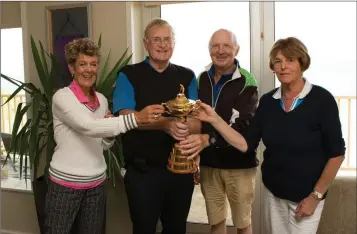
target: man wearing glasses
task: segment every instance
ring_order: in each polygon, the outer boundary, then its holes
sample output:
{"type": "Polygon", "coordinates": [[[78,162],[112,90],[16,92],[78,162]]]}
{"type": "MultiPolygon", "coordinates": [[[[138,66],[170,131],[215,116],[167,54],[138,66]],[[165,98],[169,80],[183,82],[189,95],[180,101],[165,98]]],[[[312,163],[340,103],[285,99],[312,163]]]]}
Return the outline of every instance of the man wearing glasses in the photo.
{"type": "MultiPolygon", "coordinates": [[[[124,179],[133,228],[133,234],[155,234],[157,222],[160,218],[163,228],[162,234],[186,234],[186,222],[190,207],[194,184],[192,174],[174,174],[167,169],[168,158],[175,142],[183,140],[191,132],[200,132],[200,121],[189,118],[187,124],[181,123],[172,118],[154,114],[158,121],[154,124],[140,128],[132,133],[123,135],[123,151],[127,170],[124,179]]],[[[119,74],[113,96],[113,112],[118,115],[139,111],[149,105],[162,103],[175,98],[180,90],[180,84],[184,85],[186,98],[198,100],[197,83],[194,73],[190,69],[170,63],[175,44],[174,32],[169,23],[161,19],[156,19],[147,25],[144,34],[144,46],[149,55],[143,62],[124,67],[119,74]]]]}

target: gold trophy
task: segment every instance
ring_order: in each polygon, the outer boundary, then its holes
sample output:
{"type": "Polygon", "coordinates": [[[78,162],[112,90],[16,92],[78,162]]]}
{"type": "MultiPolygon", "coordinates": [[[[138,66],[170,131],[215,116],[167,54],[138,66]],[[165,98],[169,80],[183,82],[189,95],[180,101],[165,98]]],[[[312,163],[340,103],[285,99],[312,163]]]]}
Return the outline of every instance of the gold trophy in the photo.
{"type": "MultiPolygon", "coordinates": [[[[187,99],[184,93],[184,86],[180,84],[180,91],[176,98],[167,102],[162,104],[170,115],[178,118],[178,121],[185,122],[187,121],[187,117],[195,110],[199,108],[201,103],[199,100],[195,101],[193,100],[187,99]]],[[[175,143],[174,145],[168,161],[168,168],[171,172],[181,174],[187,174],[196,171],[196,166],[193,160],[188,160],[187,158],[188,156],[181,153],[178,143],[175,143]]]]}

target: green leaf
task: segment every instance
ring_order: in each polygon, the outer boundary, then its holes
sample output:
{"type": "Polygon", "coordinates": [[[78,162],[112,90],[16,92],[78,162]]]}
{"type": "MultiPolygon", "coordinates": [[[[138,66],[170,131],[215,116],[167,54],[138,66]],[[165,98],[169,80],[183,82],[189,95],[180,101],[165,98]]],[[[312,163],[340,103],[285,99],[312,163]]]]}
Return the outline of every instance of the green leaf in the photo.
{"type": "Polygon", "coordinates": [[[116,184],[115,181],[116,180],[115,175],[115,170],[112,170],[112,184],[115,189],[116,184]]]}
{"type": "Polygon", "coordinates": [[[1,106],[3,106],[13,99],[17,94],[18,93],[22,90],[23,90],[26,85],[27,84],[23,84],[15,90],[9,97],[1,106]]]}
{"type": "MultiPolygon", "coordinates": [[[[47,145],[47,141],[45,144],[44,142],[37,152],[37,157],[34,158],[33,168],[34,172],[34,176],[33,177],[34,179],[38,178],[38,168],[40,160],[40,158],[44,149],[47,145]]],[[[40,138],[41,139],[43,138],[41,137],[38,138],[37,146],[39,146],[40,142],[40,138]]]]}
{"type": "Polygon", "coordinates": [[[2,77],[11,83],[19,87],[22,83],[23,84],[25,83],[20,81],[5,75],[1,73],[1,77],[2,77]]]}
{"type": "MultiPolygon", "coordinates": [[[[26,84],[13,78],[7,76],[3,74],[1,74],[1,77],[5,79],[7,81],[19,87],[24,84],[26,84]]],[[[28,86],[24,87],[24,91],[30,94],[32,94],[31,90],[28,90],[28,88],[32,89],[32,91],[34,91],[38,88],[33,89],[34,85],[31,83],[27,83],[27,85],[28,86]]]]}
{"type": "Polygon", "coordinates": [[[32,101],[32,105],[33,109],[32,107],[34,123],[37,127],[39,125],[40,117],[39,119],[39,114],[41,114],[41,117],[43,112],[42,110],[40,113],[39,108],[41,103],[41,99],[42,97],[41,93],[37,93],[33,96],[32,101]]]}
{"type": "Polygon", "coordinates": [[[46,155],[46,164],[44,173],[44,177],[47,181],[48,179],[48,171],[52,158],[54,151],[55,144],[54,137],[53,126],[52,126],[48,128],[47,144],[46,155]]]}
{"type": "MultiPolygon", "coordinates": [[[[32,103],[32,107],[33,121],[31,127],[29,150],[29,154],[30,160],[34,165],[34,174],[37,175],[37,165],[39,161],[40,156],[39,151],[39,143],[41,135],[38,134],[39,127],[41,119],[43,116],[45,112],[44,110],[38,110],[41,108],[39,108],[42,102],[42,93],[37,93],[33,96],[32,103]]],[[[38,177],[33,177],[36,178],[38,177]]]]}
{"type": "Polygon", "coordinates": [[[117,159],[113,153],[112,155],[113,161],[116,163],[113,165],[117,172],[120,177],[121,175],[121,167],[117,159]]]}
{"type": "MultiPolygon", "coordinates": [[[[127,48],[124,52],[120,58],[114,66],[112,70],[109,72],[108,76],[117,75],[117,69],[122,63],[122,62],[126,56],[127,53],[129,48],[127,48]]],[[[130,57],[131,59],[131,54],[130,57]]]]}
{"type": "Polygon", "coordinates": [[[98,40],[98,44],[99,48],[101,48],[102,40],[102,36],[101,33],[98,40]]]}
{"type": "Polygon", "coordinates": [[[117,77],[118,74],[121,69],[128,64],[132,56],[131,54],[123,63],[119,64],[113,69],[103,83],[100,91],[104,96],[109,97],[111,93],[110,94],[111,89],[114,85],[116,81],[117,77]]]}
{"type": "Polygon", "coordinates": [[[123,150],[122,143],[121,135],[120,135],[116,137],[115,143],[117,151],[119,163],[122,168],[126,167],[125,166],[125,162],[123,154],[123,150]]]}
{"type": "Polygon", "coordinates": [[[54,87],[54,81],[57,79],[58,73],[59,68],[58,63],[55,57],[55,56],[52,55],[50,56],[51,60],[51,70],[48,82],[48,88],[49,92],[47,96],[48,100],[48,103],[52,103],[52,99],[54,87]]]}
{"type": "Polygon", "coordinates": [[[37,71],[39,79],[43,88],[46,94],[47,93],[48,95],[48,88],[46,76],[40,57],[37,47],[33,38],[31,34],[31,45],[33,57],[37,71]]]}
{"type": "Polygon", "coordinates": [[[109,62],[111,51],[109,51],[108,55],[102,70],[101,73],[98,83],[99,86],[104,82],[107,77],[108,76],[106,76],[109,64],[109,62]]]}
{"type": "MultiPolygon", "coordinates": [[[[5,164],[8,158],[10,158],[9,153],[10,152],[14,153],[13,154],[14,159],[16,155],[16,153],[21,151],[21,144],[23,135],[27,130],[28,127],[31,122],[31,119],[28,119],[24,125],[15,137],[12,135],[10,146],[10,147],[7,158],[6,157],[5,164]]],[[[15,127],[15,123],[13,127],[13,132],[18,130],[20,126],[18,123],[15,127]]],[[[26,144],[26,147],[28,147],[28,144],[26,144]]],[[[20,110],[20,114],[21,112],[23,110],[20,110]]],[[[25,105],[24,110],[26,107],[25,105]]],[[[16,122],[15,120],[14,122],[16,122]]],[[[18,109],[19,111],[19,108],[18,109]]]]}
{"type": "Polygon", "coordinates": [[[25,169],[25,178],[27,178],[27,167],[29,166],[28,163],[28,159],[27,150],[28,148],[30,131],[26,131],[21,134],[20,148],[19,152],[20,164],[19,170],[20,168],[20,180],[22,177],[22,173],[24,167],[25,169]],[[23,159],[25,156],[25,166],[23,166],[23,159]]]}
{"type": "Polygon", "coordinates": [[[13,127],[12,134],[13,136],[17,135],[19,127],[21,123],[24,116],[29,108],[32,104],[32,103],[27,104],[23,109],[22,106],[23,103],[19,103],[17,110],[15,114],[15,118],[13,123],[13,127]]]}
{"type": "Polygon", "coordinates": [[[44,69],[45,74],[47,79],[49,79],[50,78],[48,68],[46,59],[44,49],[42,44],[40,40],[39,42],[40,46],[41,57],[44,69]]]}
{"type": "Polygon", "coordinates": [[[103,152],[105,159],[107,166],[108,164],[107,169],[107,178],[110,179],[111,177],[111,162],[110,153],[109,151],[111,150],[106,150],[103,152]]]}

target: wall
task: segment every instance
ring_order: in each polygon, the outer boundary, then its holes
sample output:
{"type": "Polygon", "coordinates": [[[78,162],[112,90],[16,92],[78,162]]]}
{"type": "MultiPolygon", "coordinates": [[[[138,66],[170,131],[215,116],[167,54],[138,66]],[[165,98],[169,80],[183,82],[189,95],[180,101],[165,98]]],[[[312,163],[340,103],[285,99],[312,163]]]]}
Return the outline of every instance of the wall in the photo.
{"type": "Polygon", "coordinates": [[[21,17],[20,2],[1,2],[0,19],[0,28],[10,28],[21,27],[21,17]]]}
{"type": "MultiPolygon", "coordinates": [[[[126,12],[126,2],[90,2],[92,21],[92,32],[90,33],[93,39],[97,40],[102,33],[102,52],[105,56],[111,48],[111,57],[114,58],[119,58],[127,47],[127,35],[126,12]]],[[[37,74],[34,68],[34,64],[31,53],[30,40],[30,35],[32,35],[36,41],[41,40],[45,48],[49,47],[47,36],[47,31],[45,7],[69,5],[73,5],[73,2],[21,2],[21,15],[23,27],[24,43],[25,71],[29,73],[25,77],[25,79],[30,79],[35,85],[39,85],[39,81],[37,78],[37,74]]],[[[110,60],[110,66],[114,66],[114,59],[110,60]]],[[[80,3],[79,1],[74,4],[80,3]]]]}
{"type": "MultiPolygon", "coordinates": [[[[49,47],[47,39],[46,12],[44,7],[62,5],[71,5],[79,3],[69,2],[6,2],[1,4],[1,24],[7,22],[15,22],[10,25],[23,26],[25,80],[33,82],[36,86],[40,86],[40,84],[32,57],[30,43],[30,35],[32,35],[36,41],[41,40],[45,48],[49,47]],[[21,12],[21,21],[19,18],[21,12]]],[[[110,66],[114,66],[114,58],[119,58],[127,47],[127,27],[126,2],[91,2],[92,29],[92,38],[98,39],[100,34],[102,34],[102,53],[106,56],[111,48],[111,57],[110,66]]],[[[39,229],[37,224],[33,193],[28,193],[5,191],[1,191],[1,230],[7,230],[25,233],[39,233],[39,229]]],[[[123,183],[118,181],[115,189],[108,185],[107,233],[118,233],[118,227],[120,227],[120,233],[130,233],[131,225],[123,183]]]]}

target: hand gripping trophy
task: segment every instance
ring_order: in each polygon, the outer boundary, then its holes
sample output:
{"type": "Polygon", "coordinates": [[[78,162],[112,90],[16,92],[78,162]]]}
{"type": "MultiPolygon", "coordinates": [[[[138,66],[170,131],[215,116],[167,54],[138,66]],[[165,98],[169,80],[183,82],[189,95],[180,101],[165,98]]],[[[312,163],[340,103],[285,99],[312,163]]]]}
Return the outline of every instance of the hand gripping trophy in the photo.
{"type": "MultiPolygon", "coordinates": [[[[180,84],[180,92],[178,93],[176,98],[167,102],[162,104],[165,108],[168,114],[177,118],[182,122],[187,122],[187,117],[191,115],[194,110],[197,110],[200,106],[201,100],[194,101],[194,100],[187,99],[184,93],[184,86],[180,84]]],[[[181,153],[178,143],[175,143],[174,145],[168,161],[168,168],[171,172],[181,174],[186,174],[191,173],[197,170],[194,160],[188,160],[187,158],[188,156],[181,153]]]]}

